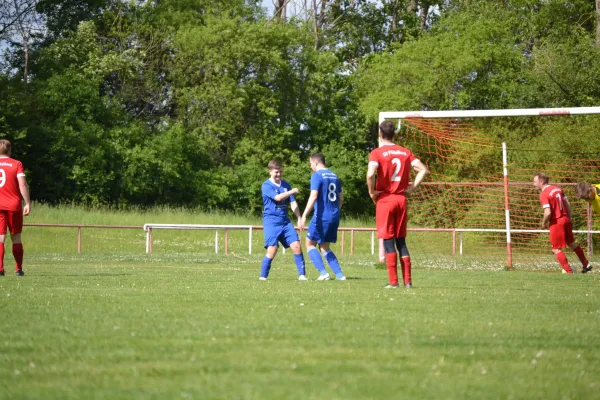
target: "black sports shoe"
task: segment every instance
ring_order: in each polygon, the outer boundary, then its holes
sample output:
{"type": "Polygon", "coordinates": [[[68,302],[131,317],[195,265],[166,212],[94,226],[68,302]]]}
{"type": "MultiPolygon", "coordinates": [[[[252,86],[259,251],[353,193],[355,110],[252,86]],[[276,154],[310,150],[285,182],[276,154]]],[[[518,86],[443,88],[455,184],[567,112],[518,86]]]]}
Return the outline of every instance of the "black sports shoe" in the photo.
{"type": "Polygon", "coordinates": [[[393,285],[389,283],[388,284],[383,287],[383,288],[388,289],[395,289],[399,288],[399,284],[393,285]]]}
{"type": "Polygon", "coordinates": [[[581,273],[584,273],[591,272],[593,268],[591,264],[586,265],[588,266],[582,268],[581,273]]]}
{"type": "Polygon", "coordinates": [[[0,271],[0,276],[4,276],[5,275],[5,271],[0,271]]]}
{"type": "Polygon", "coordinates": [[[23,270],[18,270],[15,272],[16,276],[24,276],[24,274],[23,270]]]}
{"type": "Polygon", "coordinates": [[[407,289],[411,289],[413,288],[412,283],[407,283],[406,285],[405,283],[405,288],[407,289]]]}

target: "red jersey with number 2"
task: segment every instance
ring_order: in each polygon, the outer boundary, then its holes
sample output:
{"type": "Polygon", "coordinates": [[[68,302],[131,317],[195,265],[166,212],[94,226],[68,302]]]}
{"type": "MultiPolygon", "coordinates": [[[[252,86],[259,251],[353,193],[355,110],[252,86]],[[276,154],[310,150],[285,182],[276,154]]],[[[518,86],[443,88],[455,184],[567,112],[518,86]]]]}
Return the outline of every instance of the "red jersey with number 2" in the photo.
{"type": "Polygon", "coordinates": [[[0,210],[14,211],[18,211],[22,209],[22,203],[18,180],[18,177],[25,176],[23,166],[20,161],[7,157],[0,157],[0,210]]]}
{"type": "Polygon", "coordinates": [[[391,194],[402,194],[407,187],[409,183],[412,164],[418,161],[411,151],[403,147],[394,144],[392,145],[385,145],[371,151],[369,160],[369,164],[375,163],[377,166],[377,171],[376,190],[382,192],[379,197],[391,194]]]}
{"type": "Polygon", "coordinates": [[[567,211],[564,202],[567,199],[560,187],[549,185],[544,188],[540,194],[540,201],[543,208],[551,208],[550,226],[556,223],[559,218],[568,217],[567,211]]]}

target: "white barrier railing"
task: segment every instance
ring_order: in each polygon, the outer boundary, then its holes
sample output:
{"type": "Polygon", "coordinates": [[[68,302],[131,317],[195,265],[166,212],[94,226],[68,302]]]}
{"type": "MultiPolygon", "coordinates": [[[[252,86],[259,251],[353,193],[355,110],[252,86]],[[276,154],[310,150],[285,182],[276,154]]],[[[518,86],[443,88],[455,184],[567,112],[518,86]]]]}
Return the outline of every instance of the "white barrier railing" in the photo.
{"type": "MultiPolygon", "coordinates": [[[[225,255],[229,250],[229,230],[248,230],[248,254],[252,254],[252,240],[253,230],[262,230],[263,226],[241,225],[215,225],[193,224],[160,224],[148,223],[143,225],[143,228],[146,233],[146,253],[152,253],[153,242],[152,237],[152,229],[159,229],[182,230],[215,230],[215,254],[218,254],[219,248],[218,244],[219,236],[219,230],[225,230],[225,255]]],[[[452,252],[456,255],[456,248],[458,244],[459,255],[463,255],[463,233],[475,232],[486,233],[506,233],[507,229],[490,229],[448,228],[408,228],[407,232],[447,232],[452,234],[452,252]],[[458,234],[458,243],[457,242],[457,232],[458,234]]],[[[338,230],[342,233],[341,242],[341,251],[344,255],[345,232],[349,231],[351,235],[350,248],[350,255],[353,255],[354,249],[354,232],[364,231],[371,232],[371,255],[375,255],[375,228],[358,228],[340,227],[338,230]]],[[[535,230],[511,229],[510,233],[549,233],[549,230],[535,230]]],[[[573,233],[600,234],[599,230],[574,230],[573,233]]],[[[587,252],[591,254],[590,249],[587,252]]]]}
{"type": "MultiPolygon", "coordinates": [[[[219,230],[225,230],[225,252],[227,255],[229,248],[229,230],[248,230],[248,254],[252,254],[252,240],[253,230],[262,230],[263,226],[241,225],[222,225],[190,224],[168,224],[148,223],[143,225],[143,228],[146,233],[146,253],[152,253],[153,246],[152,229],[187,230],[215,230],[215,253],[218,254],[219,248],[218,244],[219,236],[219,230]]],[[[351,235],[350,242],[350,255],[352,255],[354,250],[354,233],[358,231],[366,231],[371,232],[371,254],[375,255],[375,245],[376,241],[374,228],[338,228],[342,234],[341,241],[341,251],[344,255],[345,232],[349,231],[351,235]]]]}

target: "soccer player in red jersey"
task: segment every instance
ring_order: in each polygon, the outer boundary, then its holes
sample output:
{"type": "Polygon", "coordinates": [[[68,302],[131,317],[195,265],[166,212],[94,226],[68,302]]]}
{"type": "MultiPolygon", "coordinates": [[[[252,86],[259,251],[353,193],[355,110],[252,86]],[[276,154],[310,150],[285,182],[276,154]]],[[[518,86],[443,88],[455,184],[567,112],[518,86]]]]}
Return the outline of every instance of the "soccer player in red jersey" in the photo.
{"type": "Polygon", "coordinates": [[[405,241],[408,221],[406,197],[415,191],[429,171],[427,167],[413,155],[411,151],[392,142],[395,134],[394,125],[391,121],[383,121],[379,127],[379,135],[381,146],[370,153],[367,175],[367,183],[370,196],[376,205],[376,225],[378,238],[383,239],[389,282],[386,288],[399,288],[397,269],[398,260],[396,251],[400,252],[403,279],[405,288],[412,288],[410,255],[405,241]],[[410,183],[410,171],[412,167],[417,173],[414,182],[410,183]]]}
{"type": "Polygon", "coordinates": [[[16,275],[21,276],[25,275],[22,269],[23,255],[23,246],[21,242],[21,235],[23,224],[23,216],[29,214],[31,208],[29,191],[24,172],[23,166],[20,161],[10,158],[11,152],[11,144],[8,140],[0,139],[0,277],[5,274],[3,262],[5,250],[4,244],[7,228],[10,232],[12,241],[12,251],[16,264],[16,275]],[[25,206],[22,205],[21,196],[25,202],[25,206]]]}
{"type": "Polygon", "coordinates": [[[549,185],[549,176],[543,173],[535,173],[533,180],[533,184],[540,192],[540,201],[544,210],[544,214],[542,222],[542,228],[549,226],[552,250],[565,273],[571,274],[575,271],[570,267],[566,256],[561,249],[569,247],[575,252],[582,264],[582,274],[591,271],[592,267],[585,256],[583,251],[580,246],[576,244],[572,230],[570,202],[559,187],[553,185],[549,185]]]}

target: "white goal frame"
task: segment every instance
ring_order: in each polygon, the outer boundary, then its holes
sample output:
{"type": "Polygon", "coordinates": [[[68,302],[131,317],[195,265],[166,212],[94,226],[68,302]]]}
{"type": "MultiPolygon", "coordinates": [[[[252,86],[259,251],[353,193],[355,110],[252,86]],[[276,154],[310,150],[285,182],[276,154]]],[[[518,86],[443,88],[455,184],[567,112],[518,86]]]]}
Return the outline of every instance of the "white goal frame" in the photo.
{"type": "MultiPolygon", "coordinates": [[[[560,116],[594,114],[600,114],[600,106],[595,107],[550,108],[520,109],[467,110],[433,111],[388,111],[379,113],[379,124],[388,119],[398,119],[398,125],[397,132],[400,131],[402,119],[435,118],[468,118],[491,117],[546,116],[560,116]]],[[[503,231],[506,231],[507,257],[507,264],[508,268],[512,268],[512,252],[511,241],[510,212],[508,198],[508,160],[507,156],[506,143],[502,143],[504,184],[505,213],[506,227],[503,231]]],[[[379,262],[385,262],[385,257],[383,253],[383,240],[379,238],[379,262]]],[[[482,229],[479,231],[494,231],[482,229]]],[[[550,232],[546,230],[541,232],[550,232]]]]}

